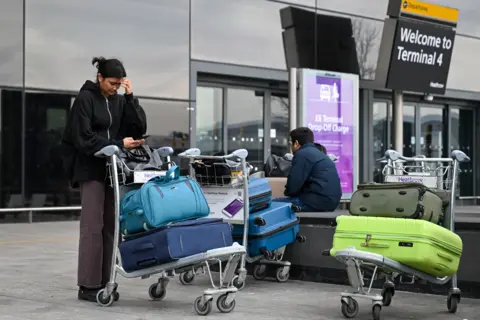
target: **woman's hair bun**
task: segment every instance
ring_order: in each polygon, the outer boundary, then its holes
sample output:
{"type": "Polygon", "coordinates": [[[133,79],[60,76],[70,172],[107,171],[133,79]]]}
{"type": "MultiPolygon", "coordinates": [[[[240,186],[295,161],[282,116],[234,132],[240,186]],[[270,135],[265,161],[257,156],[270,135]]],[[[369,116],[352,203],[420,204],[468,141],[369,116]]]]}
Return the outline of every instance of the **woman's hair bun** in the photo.
{"type": "Polygon", "coordinates": [[[96,66],[97,70],[98,69],[100,64],[105,62],[106,60],[105,58],[101,56],[102,57],[94,57],[92,60],[92,65],[96,66]]]}

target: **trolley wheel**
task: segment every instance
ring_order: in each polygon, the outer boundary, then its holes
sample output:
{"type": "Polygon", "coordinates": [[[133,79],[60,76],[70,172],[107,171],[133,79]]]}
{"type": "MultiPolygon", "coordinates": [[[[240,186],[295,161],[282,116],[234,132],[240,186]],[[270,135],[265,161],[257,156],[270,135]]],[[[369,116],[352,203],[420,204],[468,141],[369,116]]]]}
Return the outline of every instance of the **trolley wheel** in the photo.
{"type": "Polygon", "coordinates": [[[234,300],[229,303],[226,302],[226,301],[228,294],[223,294],[217,299],[216,303],[218,310],[223,313],[229,313],[233,311],[236,305],[235,300],[234,300]]]}
{"type": "Polygon", "coordinates": [[[289,278],[289,273],[288,273],[284,275],[283,273],[284,267],[281,267],[277,269],[276,274],[276,280],[281,283],[282,283],[286,282],[289,278]]]}
{"type": "Polygon", "coordinates": [[[109,296],[105,298],[103,296],[104,291],[105,293],[105,289],[100,289],[102,290],[99,290],[96,296],[97,303],[101,306],[104,307],[108,307],[112,305],[115,300],[115,293],[113,293],[109,296]]]}
{"type": "Polygon", "coordinates": [[[166,295],[166,288],[162,287],[161,288],[159,293],[157,293],[157,288],[159,285],[162,286],[158,283],[155,283],[151,285],[148,291],[150,298],[153,300],[159,301],[164,299],[166,295]]]}
{"type": "Polygon", "coordinates": [[[179,278],[180,282],[184,285],[191,284],[195,278],[195,273],[194,273],[191,271],[186,271],[188,272],[181,273],[179,276],[179,278]]]}
{"type": "Polygon", "coordinates": [[[447,307],[449,312],[452,313],[456,313],[458,306],[459,300],[460,300],[459,296],[455,295],[450,295],[447,300],[447,307]]]}
{"type": "Polygon", "coordinates": [[[393,289],[389,288],[390,289],[385,289],[383,293],[382,294],[383,300],[382,298],[383,306],[390,306],[392,301],[393,295],[393,289]]]}
{"type": "Polygon", "coordinates": [[[197,314],[202,316],[206,316],[207,315],[211,312],[212,308],[212,300],[207,301],[203,306],[202,303],[202,296],[201,296],[197,298],[194,303],[194,308],[197,314]]]}
{"type": "Polygon", "coordinates": [[[342,300],[341,303],[342,304],[341,311],[344,317],[347,318],[354,318],[357,314],[359,310],[359,306],[357,301],[355,299],[349,298],[349,303],[346,302],[342,300]]]}
{"type": "Polygon", "coordinates": [[[266,266],[264,265],[256,265],[253,272],[253,277],[257,280],[264,280],[266,276],[266,266]]]}
{"type": "Polygon", "coordinates": [[[120,294],[116,291],[113,292],[114,297],[114,301],[118,301],[120,297],[120,294]]]}
{"type": "Polygon", "coordinates": [[[380,315],[382,307],[379,305],[377,304],[372,307],[372,312],[373,320],[380,320],[380,315]]]}
{"type": "Polygon", "coordinates": [[[240,282],[239,277],[238,275],[234,277],[232,281],[232,285],[238,289],[240,291],[244,289],[245,287],[246,281],[240,282]]]}

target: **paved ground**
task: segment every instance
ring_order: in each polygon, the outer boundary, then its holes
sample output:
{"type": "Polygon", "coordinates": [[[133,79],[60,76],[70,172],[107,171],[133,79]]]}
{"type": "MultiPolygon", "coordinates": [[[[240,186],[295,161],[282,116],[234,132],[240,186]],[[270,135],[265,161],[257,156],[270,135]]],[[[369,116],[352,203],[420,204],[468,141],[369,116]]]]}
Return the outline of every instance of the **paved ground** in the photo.
{"type": "MultiPolygon", "coordinates": [[[[196,279],[195,284],[183,287],[176,278],[171,280],[166,299],[160,302],[153,302],[148,299],[147,289],[154,279],[143,280],[137,279],[129,280],[119,279],[121,299],[110,308],[103,308],[91,303],[76,300],[75,280],[76,276],[77,222],[57,222],[55,223],[15,224],[0,225],[0,319],[50,320],[101,319],[107,320],[126,319],[181,319],[198,318],[192,307],[194,300],[209,283],[205,276],[196,279]]],[[[340,312],[340,301],[339,294],[345,287],[322,284],[292,281],[284,284],[273,282],[258,282],[250,278],[245,290],[237,295],[237,307],[230,315],[220,314],[215,307],[208,318],[243,319],[254,316],[265,320],[282,319],[310,319],[327,320],[344,319],[340,312]]],[[[425,320],[460,319],[480,319],[480,300],[463,299],[456,315],[447,314],[445,297],[397,292],[391,307],[382,309],[382,319],[420,319],[425,320]]],[[[360,301],[360,309],[357,319],[362,320],[371,319],[370,302],[360,301]]]]}

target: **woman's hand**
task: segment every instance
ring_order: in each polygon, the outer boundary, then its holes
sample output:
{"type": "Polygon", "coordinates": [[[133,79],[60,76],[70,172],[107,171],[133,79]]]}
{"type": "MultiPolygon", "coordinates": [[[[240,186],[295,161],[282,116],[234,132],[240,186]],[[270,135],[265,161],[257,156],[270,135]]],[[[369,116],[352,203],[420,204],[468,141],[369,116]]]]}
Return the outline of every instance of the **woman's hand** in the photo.
{"type": "Polygon", "coordinates": [[[129,79],[125,78],[122,81],[121,85],[125,90],[125,94],[132,94],[133,92],[131,82],[129,79]]]}
{"type": "Polygon", "coordinates": [[[133,138],[129,137],[125,138],[124,137],[123,142],[124,148],[128,149],[132,149],[137,147],[141,145],[146,140],[142,139],[138,140],[134,140],[133,138]]]}

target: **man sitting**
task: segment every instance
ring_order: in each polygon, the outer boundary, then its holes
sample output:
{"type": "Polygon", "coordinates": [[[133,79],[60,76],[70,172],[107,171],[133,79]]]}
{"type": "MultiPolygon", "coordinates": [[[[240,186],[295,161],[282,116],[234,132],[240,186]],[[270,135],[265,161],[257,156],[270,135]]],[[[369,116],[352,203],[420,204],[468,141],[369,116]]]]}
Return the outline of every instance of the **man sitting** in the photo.
{"type": "Polygon", "coordinates": [[[291,149],[294,156],[292,160],[292,167],[287,179],[284,195],[290,198],[283,198],[275,199],[275,201],[290,202],[303,212],[330,212],[335,210],[338,206],[340,202],[342,194],[340,180],[335,164],[331,159],[314,144],[314,137],[313,133],[309,128],[301,127],[290,132],[291,144],[291,149]]]}

